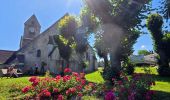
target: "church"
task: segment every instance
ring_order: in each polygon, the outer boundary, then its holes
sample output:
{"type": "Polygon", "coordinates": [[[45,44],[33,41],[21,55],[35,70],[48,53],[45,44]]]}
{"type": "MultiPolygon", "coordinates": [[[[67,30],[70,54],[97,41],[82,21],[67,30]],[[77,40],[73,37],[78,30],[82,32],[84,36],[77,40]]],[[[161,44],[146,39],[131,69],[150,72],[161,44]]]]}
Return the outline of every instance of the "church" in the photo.
{"type": "MultiPolygon", "coordinates": [[[[20,45],[20,47],[18,51],[12,52],[12,54],[8,57],[6,59],[3,63],[5,65],[15,64],[20,68],[26,73],[30,71],[32,67],[36,65],[40,71],[43,63],[46,63],[45,70],[49,70],[52,74],[53,73],[57,74],[61,72],[61,68],[67,66],[66,62],[65,61],[60,55],[57,46],[54,41],[53,36],[60,33],[57,29],[57,25],[60,20],[60,19],[69,14],[65,14],[65,15],[48,28],[44,31],[41,34],[41,26],[38,20],[35,15],[32,15],[24,24],[24,29],[23,36],[21,36],[20,45]]],[[[93,48],[89,45],[87,51],[83,54],[85,55],[81,56],[73,50],[73,51],[70,58],[69,68],[76,72],[82,72],[83,70],[86,72],[94,71],[97,67],[97,62],[93,48]],[[85,69],[80,66],[81,64],[80,59],[84,59],[83,60],[88,62],[88,67],[85,68],[85,69]]],[[[84,33],[86,32],[85,28],[78,28],[77,31],[77,33],[84,33]]]]}

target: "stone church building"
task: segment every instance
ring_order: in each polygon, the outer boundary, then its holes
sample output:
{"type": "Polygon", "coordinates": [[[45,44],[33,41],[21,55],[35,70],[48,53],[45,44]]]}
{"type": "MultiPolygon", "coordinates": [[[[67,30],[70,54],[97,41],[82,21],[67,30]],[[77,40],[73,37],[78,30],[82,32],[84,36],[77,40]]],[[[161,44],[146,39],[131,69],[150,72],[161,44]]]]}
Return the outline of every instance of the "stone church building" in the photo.
{"type": "MultiPolygon", "coordinates": [[[[13,64],[13,63],[20,67],[23,71],[23,72],[27,72],[31,70],[32,67],[38,66],[39,71],[40,70],[43,62],[44,63],[46,64],[45,69],[46,70],[48,70],[53,73],[57,74],[61,72],[61,68],[66,66],[66,62],[60,57],[58,48],[54,41],[53,36],[60,33],[57,29],[57,25],[60,19],[57,21],[43,32],[41,33],[40,34],[41,28],[41,26],[37,19],[35,15],[32,15],[24,24],[24,32],[22,38],[21,36],[20,44],[20,48],[19,50],[14,52],[4,63],[5,64],[13,64]]],[[[85,52],[83,56],[81,56],[77,53],[74,50],[72,53],[70,58],[70,62],[69,67],[74,71],[78,72],[82,72],[83,70],[84,69],[80,66],[81,64],[80,59],[82,59],[89,62],[88,64],[89,66],[84,70],[87,71],[93,71],[95,70],[97,66],[97,61],[93,49],[89,44],[87,52],[85,52]]],[[[80,27],[77,31],[77,33],[85,33],[85,29],[81,28],[80,27]]],[[[65,14],[61,19],[65,16],[69,14],[65,14]]]]}

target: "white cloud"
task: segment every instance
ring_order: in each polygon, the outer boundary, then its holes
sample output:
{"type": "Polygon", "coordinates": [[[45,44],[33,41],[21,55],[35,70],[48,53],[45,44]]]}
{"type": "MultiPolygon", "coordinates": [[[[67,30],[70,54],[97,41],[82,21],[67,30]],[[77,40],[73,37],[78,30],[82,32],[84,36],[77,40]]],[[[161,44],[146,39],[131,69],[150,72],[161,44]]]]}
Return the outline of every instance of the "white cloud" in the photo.
{"type": "Polygon", "coordinates": [[[143,45],[142,44],[141,49],[146,49],[146,47],[147,46],[143,45]]]}

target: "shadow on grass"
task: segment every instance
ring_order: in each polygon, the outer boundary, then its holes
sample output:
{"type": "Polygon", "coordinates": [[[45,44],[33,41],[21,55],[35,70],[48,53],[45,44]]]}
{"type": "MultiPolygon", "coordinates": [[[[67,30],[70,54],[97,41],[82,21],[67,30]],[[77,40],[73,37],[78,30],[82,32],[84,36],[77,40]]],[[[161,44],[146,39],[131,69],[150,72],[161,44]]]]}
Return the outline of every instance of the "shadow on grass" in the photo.
{"type": "Polygon", "coordinates": [[[155,93],[154,98],[153,100],[170,100],[170,93],[161,91],[156,91],[156,95],[155,93]]]}
{"type": "Polygon", "coordinates": [[[168,82],[170,83],[170,78],[168,77],[164,77],[157,75],[152,75],[152,77],[153,77],[155,81],[168,82]]]}

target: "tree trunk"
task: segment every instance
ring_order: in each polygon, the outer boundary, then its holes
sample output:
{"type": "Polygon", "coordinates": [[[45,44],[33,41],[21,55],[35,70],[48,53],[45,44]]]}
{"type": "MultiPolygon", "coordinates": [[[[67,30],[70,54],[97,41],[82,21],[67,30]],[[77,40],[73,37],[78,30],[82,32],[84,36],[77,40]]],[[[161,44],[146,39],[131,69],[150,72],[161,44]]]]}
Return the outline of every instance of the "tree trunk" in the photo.
{"type": "Polygon", "coordinates": [[[164,50],[161,50],[159,51],[160,59],[159,65],[161,65],[161,67],[169,67],[169,63],[167,58],[164,52],[162,51],[164,50]]]}
{"type": "Polygon", "coordinates": [[[107,67],[109,67],[109,63],[108,60],[107,55],[103,57],[104,61],[104,69],[103,73],[106,73],[107,71],[107,67]]]}
{"type": "Polygon", "coordinates": [[[120,58],[118,54],[111,53],[110,57],[111,61],[110,59],[111,63],[111,68],[113,71],[114,73],[115,71],[116,76],[120,73],[121,69],[121,63],[120,58]]]}

